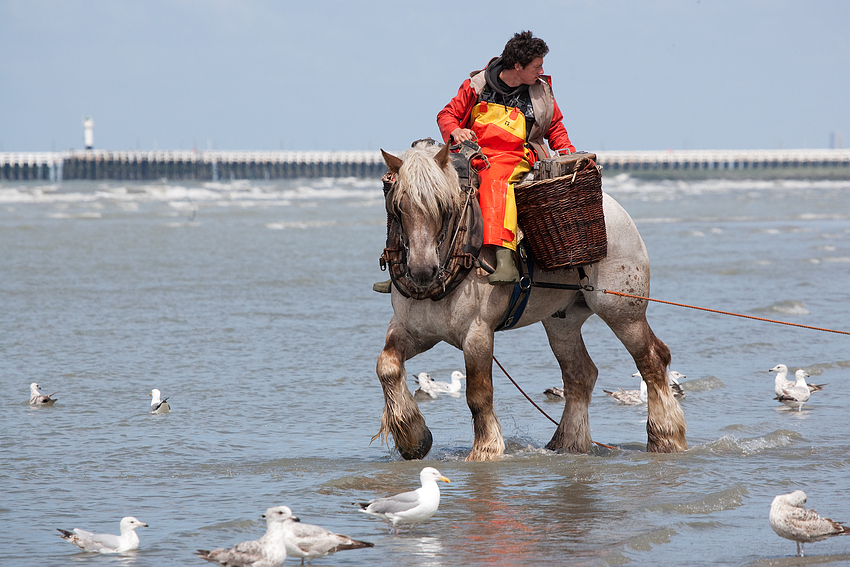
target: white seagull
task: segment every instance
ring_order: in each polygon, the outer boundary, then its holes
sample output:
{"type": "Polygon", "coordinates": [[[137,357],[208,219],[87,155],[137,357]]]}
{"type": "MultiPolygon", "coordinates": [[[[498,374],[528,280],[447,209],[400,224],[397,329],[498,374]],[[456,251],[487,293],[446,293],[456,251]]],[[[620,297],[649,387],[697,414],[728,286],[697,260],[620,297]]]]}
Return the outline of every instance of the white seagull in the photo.
{"type": "Polygon", "coordinates": [[[159,389],[152,389],[149,395],[151,398],[151,403],[149,413],[154,414],[162,414],[170,412],[170,407],[167,401],[168,397],[161,399],[161,393],[159,389]]]}
{"type": "Polygon", "coordinates": [[[374,547],[372,543],[355,540],[347,536],[335,533],[316,525],[302,523],[294,516],[284,522],[284,541],[287,555],[292,557],[301,558],[301,565],[305,562],[343,550],[347,550],[374,547]]]}
{"type": "Polygon", "coordinates": [[[432,379],[432,385],[435,391],[439,394],[448,394],[454,397],[460,397],[461,381],[459,380],[467,378],[459,371],[454,371],[451,375],[451,382],[436,381],[432,379]]]}
{"type": "Polygon", "coordinates": [[[797,556],[804,557],[804,543],[821,541],[835,535],[850,535],[850,528],[832,520],[821,516],[814,510],[802,508],[808,498],[803,490],[797,490],[787,494],[777,495],[772,502],[769,515],[770,524],[774,531],[781,537],[795,541],[797,545],[797,556]]]}
{"type": "Polygon", "coordinates": [[[801,369],[796,371],[796,381],[792,387],[783,389],[782,394],[774,398],[789,407],[801,411],[802,406],[808,401],[811,393],[806,382],[806,378],[810,375],[801,369]]]}
{"type": "Polygon", "coordinates": [[[641,383],[640,390],[624,390],[620,388],[615,392],[606,390],[603,390],[603,392],[615,399],[620,405],[637,405],[646,403],[647,399],[647,386],[644,380],[641,377],[641,383]]]}
{"type": "Polygon", "coordinates": [[[565,400],[564,390],[560,387],[553,387],[545,390],[544,389],[544,393],[550,401],[561,401],[565,400]]]}
{"type": "Polygon", "coordinates": [[[262,517],[267,519],[267,531],[260,539],[240,543],[230,548],[221,548],[210,551],[198,549],[198,556],[208,561],[230,567],[282,567],[287,557],[285,542],[285,524],[287,520],[294,518],[290,509],[285,506],[277,506],[268,509],[262,517]]]}
{"type": "Polygon", "coordinates": [[[30,396],[29,404],[35,406],[41,406],[52,405],[55,403],[56,399],[52,397],[56,393],[45,395],[41,392],[38,384],[34,382],[30,386],[31,395],[30,396]]]}
{"type": "Polygon", "coordinates": [[[142,522],[133,517],[128,516],[123,518],[120,523],[120,535],[104,534],[97,534],[77,528],[72,531],[58,529],[61,538],[75,545],[86,552],[110,553],[121,553],[134,550],[139,547],[139,538],[135,531],[138,527],[148,527],[148,524],[142,522]]]}
{"type": "Polygon", "coordinates": [[[397,524],[407,524],[411,525],[425,521],[434,515],[438,509],[440,498],[440,492],[436,481],[451,482],[437,470],[431,467],[424,467],[420,473],[421,487],[415,490],[388,497],[375,499],[365,503],[360,503],[361,511],[385,520],[391,523],[392,531],[397,533],[397,524]]]}
{"type": "MultiPolygon", "coordinates": [[[[784,390],[795,386],[795,381],[787,380],[788,367],[784,364],[778,364],[769,370],[768,372],[777,372],[775,379],[775,392],[776,396],[782,396],[784,390]]],[[[818,385],[814,384],[806,384],[811,394],[812,393],[822,390],[826,384],[822,384],[818,385]]]]}
{"type": "Polygon", "coordinates": [[[426,373],[424,372],[417,375],[417,379],[419,386],[414,392],[414,398],[418,400],[423,399],[436,399],[438,396],[438,391],[434,384],[435,381],[426,373]]]}
{"type": "MultiPolygon", "coordinates": [[[[677,371],[668,370],[668,382],[675,398],[680,399],[687,397],[687,393],[682,388],[679,380],[687,378],[687,376],[677,371]]],[[[641,373],[639,371],[632,374],[632,377],[641,377],[641,373]]]]}

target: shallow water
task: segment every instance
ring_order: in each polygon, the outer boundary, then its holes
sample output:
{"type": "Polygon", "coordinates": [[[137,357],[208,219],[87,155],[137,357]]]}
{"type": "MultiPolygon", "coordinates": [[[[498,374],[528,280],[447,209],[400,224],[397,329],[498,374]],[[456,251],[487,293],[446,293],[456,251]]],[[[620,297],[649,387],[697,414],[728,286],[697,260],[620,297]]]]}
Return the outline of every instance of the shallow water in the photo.
{"type": "MultiPolygon", "coordinates": [[[[850,520],[850,448],[844,426],[850,392],[848,336],[657,304],[649,306],[650,324],[673,351],[673,368],[685,374],[689,451],[678,455],[646,454],[645,407],[618,407],[601,389],[636,388],[633,362],[607,327],[595,316],[584,325],[585,342],[600,371],[590,416],[594,440],[619,447],[589,455],[556,455],[542,449],[555,428],[495,369],[496,404],[509,454],[497,463],[464,463],[472,442],[471,418],[462,397],[420,403],[435,440],[425,462],[405,462],[372,437],[378,430],[383,399],[374,369],[391,313],[388,297],[371,292],[384,239],[385,217],[379,181],[321,180],[209,184],[145,183],[0,184],[0,292],[3,304],[0,381],[8,402],[0,420],[0,484],[6,493],[0,505],[2,565],[205,565],[192,551],[258,538],[265,530],[259,516],[269,506],[286,503],[302,520],[375,543],[375,548],[337,553],[313,564],[486,565],[706,565],[850,564],[850,538],[807,544],[808,557],[797,561],[795,544],[773,534],[766,517],[773,496],[799,488],[808,492],[808,505],[837,520],[850,520]],[[357,512],[352,502],[414,488],[426,463],[449,477],[436,517],[407,534],[391,535],[384,523],[357,512]],[[85,555],[57,537],[56,528],[115,532],[124,514],[145,521],[139,551],[122,557],[85,555]],[[810,371],[812,382],[829,384],[798,413],[773,402],[773,375],[766,371],[779,362],[810,371]],[[59,397],[55,407],[36,409],[27,406],[30,381],[59,397]],[[150,417],[148,392],[155,387],[169,397],[172,414],[150,417]]],[[[605,178],[605,187],[634,218],[651,254],[654,298],[830,329],[850,330],[850,182],[638,182],[622,176],[605,178]]],[[[547,401],[542,390],[559,384],[559,372],[540,325],[498,334],[495,356],[549,416],[559,417],[562,405],[547,401]]],[[[443,381],[463,365],[461,352],[443,344],[407,363],[409,375],[424,371],[443,381]]]]}

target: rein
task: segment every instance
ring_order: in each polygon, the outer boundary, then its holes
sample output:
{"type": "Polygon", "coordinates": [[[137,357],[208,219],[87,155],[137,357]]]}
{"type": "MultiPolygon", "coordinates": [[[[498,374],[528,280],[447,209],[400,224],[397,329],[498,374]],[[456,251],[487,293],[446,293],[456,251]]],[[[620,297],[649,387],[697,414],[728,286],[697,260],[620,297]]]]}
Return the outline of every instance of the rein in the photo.
{"type": "Polygon", "coordinates": [[[466,143],[449,148],[460,150],[450,154],[452,165],[458,174],[459,189],[465,193],[465,198],[462,206],[443,213],[442,225],[436,244],[436,250],[439,261],[437,279],[426,289],[420,288],[411,281],[407,260],[408,249],[400,212],[392,205],[394,192],[398,186],[398,176],[389,172],[382,178],[388,215],[387,245],[380,258],[381,270],[389,270],[394,286],[403,296],[419,300],[423,299],[440,300],[453,290],[476,264],[483,241],[483,224],[481,218],[480,207],[476,198],[478,183],[477,170],[472,164],[472,159],[483,158],[482,162],[489,165],[477,145],[466,143]]]}

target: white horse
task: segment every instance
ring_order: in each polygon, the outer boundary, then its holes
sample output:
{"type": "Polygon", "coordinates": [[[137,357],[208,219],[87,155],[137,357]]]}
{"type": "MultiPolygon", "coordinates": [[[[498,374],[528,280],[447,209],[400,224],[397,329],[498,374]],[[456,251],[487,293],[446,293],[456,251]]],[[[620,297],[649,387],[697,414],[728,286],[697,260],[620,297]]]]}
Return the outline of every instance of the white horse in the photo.
{"type": "MultiPolygon", "coordinates": [[[[458,287],[439,301],[407,298],[394,287],[392,291],[393,316],[389,324],[385,345],[376,366],[385,399],[380,431],[375,437],[391,434],[401,455],[406,459],[423,459],[430,450],[433,438],[406,384],[405,361],[443,341],[463,351],[467,378],[466,400],[473,416],[474,440],[468,461],[495,459],[504,453],[505,445],[493,406],[492,364],[495,328],[505,319],[513,286],[490,286],[481,267],[469,273],[458,287]]],[[[534,288],[517,328],[541,321],[561,370],[566,403],[559,424],[547,448],[554,451],[584,453],[593,446],[587,413],[598,372],[586,349],[580,332],[584,321],[594,313],[607,323],[632,356],[648,387],[647,451],[676,452],[687,450],[684,416],[668,385],[666,369],[671,359],[669,348],[654,335],[645,317],[647,301],[593,291],[534,288]]],[[[449,162],[448,146],[418,144],[398,158],[382,151],[389,170],[398,177],[387,197],[387,209],[399,217],[406,249],[409,281],[425,290],[435,282],[442,264],[436,242],[446,215],[465,203],[456,172],[449,162]]],[[[583,268],[594,289],[616,290],[644,297],[649,295],[650,267],[646,248],[629,214],[606,193],[603,204],[608,241],[607,258],[583,268]]],[[[579,284],[579,270],[572,268],[545,272],[545,281],[569,284],[579,284]]],[[[493,251],[484,246],[480,258],[490,265],[495,265],[493,251]]]]}

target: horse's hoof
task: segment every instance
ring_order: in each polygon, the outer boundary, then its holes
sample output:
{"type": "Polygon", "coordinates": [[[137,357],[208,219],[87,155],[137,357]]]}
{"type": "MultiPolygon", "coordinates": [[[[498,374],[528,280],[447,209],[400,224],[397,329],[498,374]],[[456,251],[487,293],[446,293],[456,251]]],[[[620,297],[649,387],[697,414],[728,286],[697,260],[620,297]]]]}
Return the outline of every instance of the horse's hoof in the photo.
{"type": "Polygon", "coordinates": [[[413,447],[409,450],[399,449],[401,456],[406,460],[420,460],[425,458],[429,452],[432,445],[432,435],[429,429],[425,427],[424,434],[417,445],[413,447]]]}

